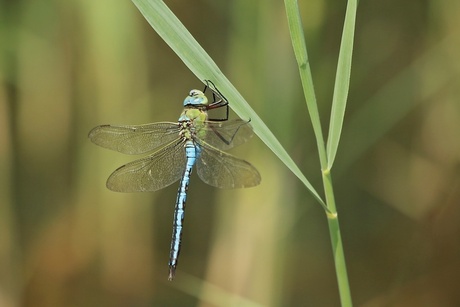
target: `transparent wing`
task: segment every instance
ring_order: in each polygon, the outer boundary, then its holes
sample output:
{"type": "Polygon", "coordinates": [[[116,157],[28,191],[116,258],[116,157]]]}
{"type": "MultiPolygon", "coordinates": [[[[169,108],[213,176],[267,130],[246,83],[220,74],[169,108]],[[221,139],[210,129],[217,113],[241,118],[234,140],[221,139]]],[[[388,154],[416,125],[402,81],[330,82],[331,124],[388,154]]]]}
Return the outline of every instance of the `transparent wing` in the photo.
{"type": "Polygon", "coordinates": [[[170,142],[179,137],[179,123],[165,122],[142,125],[124,126],[100,125],[91,130],[88,136],[92,142],[102,147],[117,151],[126,154],[140,154],[152,151],[170,142]]]}
{"type": "Polygon", "coordinates": [[[204,127],[200,129],[205,133],[198,133],[198,138],[202,139],[206,143],[218,149],[227,150],[233,147],[244,143],[252,137],[253,131],[249,121],[245,121],[240,119],[228,121],[206,121],[204,127]]]}
{"type": "Polygon", "coordinates": [[[256,186],[260,184],[261,178],[257,169],[248,162],[237,158],[231,155],[203,143],[200,146],[200,153],[199,158],[197,161],[197,172],[199,177],[206,183],[215,187],[222,188],[244,188],[256,186]]]}
{"type": "Polygon", "coordinates": [[[174,141],[147,157],[132,162],[122,166],[113,172],[107,180],[107,187],[111,190],[121,192],[130,192],[155,191],[163,188],[179,180],[184,171],[186,162],[184,143],[182,139],[174,141]]]}

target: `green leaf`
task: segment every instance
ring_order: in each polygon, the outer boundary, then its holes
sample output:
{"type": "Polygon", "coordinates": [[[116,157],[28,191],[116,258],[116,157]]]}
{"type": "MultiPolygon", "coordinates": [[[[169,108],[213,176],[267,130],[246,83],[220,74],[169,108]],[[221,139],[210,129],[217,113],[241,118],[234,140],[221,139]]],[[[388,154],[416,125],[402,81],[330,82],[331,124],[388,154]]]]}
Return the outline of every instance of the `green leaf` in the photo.
{"type": "Polygon", "coordinates": [[[172,49],[192,72],[201,80],[211,80],[217,87],[222,94],[231,102],[231,106],[235,113],[242,118],[250,118],[254,131],[260,138],[279,158],[304,184],[321,205],[325,206],[323,201],[319,195],[294,162],[273,134],[230,82],[223,74],[211,58],[167,6],[161,0],[132,0],[133,2],[153,28],[172,49]]]}
{"type": "Polygon", "coordinates": [[[354,36],[357,5],[357,0],[349,0],[348,3],[345,18],[341,44],[336,75],[330,122],[329,131],[327,142],[327,151],[328,169],[331,169],[335,159],[341,134],[346,106],[349,88],[351,69],[354,36]]]}
{"type": "Polygon", "coordinates": [[[324,170],[327,166],[327,161],[324,140],[322,131],[320,118],[313,82],[304,35],[302,22],[298,5],[297,0],[285,0],[286,13],[294,52],[297,62],[306,103],[315,135],[321,167],[324,170]]]}

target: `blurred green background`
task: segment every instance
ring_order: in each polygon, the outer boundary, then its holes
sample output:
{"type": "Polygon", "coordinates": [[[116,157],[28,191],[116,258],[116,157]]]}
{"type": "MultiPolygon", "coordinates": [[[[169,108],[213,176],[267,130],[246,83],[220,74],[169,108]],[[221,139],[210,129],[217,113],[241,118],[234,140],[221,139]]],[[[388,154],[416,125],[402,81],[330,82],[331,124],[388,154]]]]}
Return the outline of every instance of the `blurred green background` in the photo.
{"type": "MultiPolygon", "coordinates": [[[[100,124],[134,124],[177,120],[189,89],[203,87],[150,27],[130,1],[88,0],[1,0],[0,11],[0,306],[339,306],[339,299],[325,214],[302,185],[257,137],[232,153],[253,163],[262,174],[262,184],[254,189],[225,191],[207,186],[193,173],[188,200],[182,249],[176,281],[167,283],[169,246],[177,184],[154,193],[124,194],[107,191],[104,181],[115,168],[135,158],[98,148],[87,140],[89,129],[100,124]]],[[[455,0],[391,1],[359,1],[350,94],[344,129],[333,175],[353,299],[356,306],[460,306],[460,163],[460,85],[460,2],[455,0]]],[[[315,187],[321,191],[319,162],[288,33],[283,0],[198,0],[166,2],[281,141],[315,187]]],[[[346,1],[314,0],[300,2],[310,60],[325,131],[328,123],[338,53],[346,1]]]]}

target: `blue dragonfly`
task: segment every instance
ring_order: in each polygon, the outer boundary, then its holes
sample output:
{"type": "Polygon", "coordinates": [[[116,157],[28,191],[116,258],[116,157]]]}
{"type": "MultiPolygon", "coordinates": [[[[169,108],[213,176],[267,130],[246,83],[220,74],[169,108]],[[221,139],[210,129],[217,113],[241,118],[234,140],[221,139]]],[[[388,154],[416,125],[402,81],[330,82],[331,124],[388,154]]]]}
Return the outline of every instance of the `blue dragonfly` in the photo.
{"type": "Polygon", "coordinates": [[[179,256],[188,186],[194,164],[198,175],[205,183],[218,188],[245,188],[257,186],[261,180],[260,174],[255,167],[248,162],[237,158],[223,151],[248,141],[254,135],[250,123],[240,119],[228,120],[228,101],[218,90],[211,81],[206,81],[206,85],[203,91],[192,89],[183,102],[184,108],[177,122],[161,122],[149,124],[125,126],[103,125],[97,126],[89,132],[89,139],[96,145],[123,153],[135,155],[154,152],[147,156],[124,165],[115,170],[109,177],[106,184],[108,189],[119,192],[133,192],[156,191],[166,187],[180,180],[174,213],[173,230],[170,252],[169,265],[169,281],[174,278],[179,256]],[[209,118],[208,110],[226,107],[226,114],[224,118],[209,118]],[[208,87],[212,93],[213,101],[209,101],[205,93],[208,87]]]}

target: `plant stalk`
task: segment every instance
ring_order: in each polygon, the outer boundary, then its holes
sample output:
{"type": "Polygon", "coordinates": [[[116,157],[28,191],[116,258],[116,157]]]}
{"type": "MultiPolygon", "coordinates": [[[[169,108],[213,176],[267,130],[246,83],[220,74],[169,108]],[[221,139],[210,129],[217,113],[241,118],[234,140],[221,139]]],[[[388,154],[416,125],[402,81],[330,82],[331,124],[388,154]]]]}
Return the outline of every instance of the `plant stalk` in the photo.
{"type": "Polygon", "coordinates": [[[352,302],[344,253],[334,195],[330,169],[328,166],[328,158],[320,121],[320,117],[317,105],[307,51],[299,8],[296,0],[285,0],[286,11],[291,38],[296,59],[298,64],[301,81],[307,106],[311,120],[317,144],[319,157],[322,173],[323,184],[325,193],[325,206],[323,206],[327,217],[332,247],[341,304],[342,307],[352,307],[352,302]]]}
{"type": "Polygon", "coordinates": [[[339,223],[339,219],[337,213],[330,170],[322,171],[323,182],[326,199],[326,203],[331,213],[326,213],[331,241],[338,285],[341,304],[342,307],[352,307],[352,302],[344,253],[339,223]]]}

